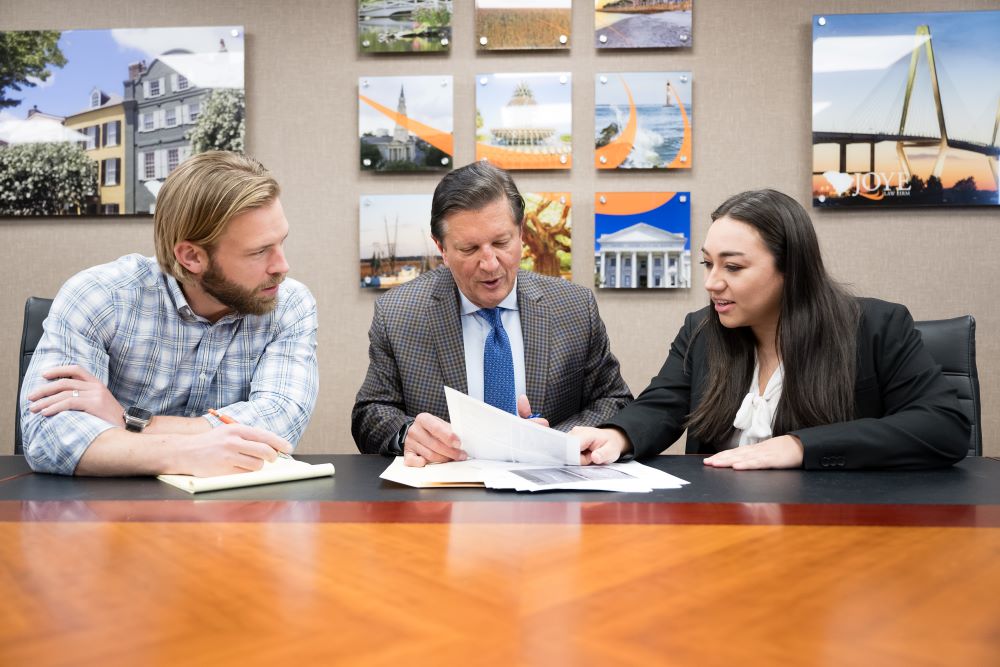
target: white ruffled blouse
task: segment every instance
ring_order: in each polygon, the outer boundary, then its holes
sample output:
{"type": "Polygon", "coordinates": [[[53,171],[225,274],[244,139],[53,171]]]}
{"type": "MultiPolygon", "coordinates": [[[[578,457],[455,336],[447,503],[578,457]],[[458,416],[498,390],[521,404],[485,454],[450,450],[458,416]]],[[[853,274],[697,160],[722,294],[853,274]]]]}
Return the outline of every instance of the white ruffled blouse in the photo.
{"type": "Polygon", "coordinates": [[[783,365],[779,363],[767,384],[763,393],[759,393],[759,362],[755,362],[751,386],[734,419],[733,425],[736,430],[733,437],[732,447],[754,444],[771,438],[775,414],[781,395],[783,383],[783,365]]]}

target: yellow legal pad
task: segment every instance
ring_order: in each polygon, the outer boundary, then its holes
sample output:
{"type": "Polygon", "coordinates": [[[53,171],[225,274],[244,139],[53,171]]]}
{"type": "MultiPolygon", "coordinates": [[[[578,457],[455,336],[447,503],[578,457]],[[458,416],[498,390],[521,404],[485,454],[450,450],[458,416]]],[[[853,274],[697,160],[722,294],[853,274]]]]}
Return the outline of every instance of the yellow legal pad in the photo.
{"type": "Polygon", "coordinates": [[[335,475],[333,463],[312,464],[292,459],[279,458],[274,462],[268,462],[258,471],[207,477],[197,477],[188,475],[172,474],[158,475],[158,479],[171,485],[193,494],[202,492],[308,479],[335,475]]]}

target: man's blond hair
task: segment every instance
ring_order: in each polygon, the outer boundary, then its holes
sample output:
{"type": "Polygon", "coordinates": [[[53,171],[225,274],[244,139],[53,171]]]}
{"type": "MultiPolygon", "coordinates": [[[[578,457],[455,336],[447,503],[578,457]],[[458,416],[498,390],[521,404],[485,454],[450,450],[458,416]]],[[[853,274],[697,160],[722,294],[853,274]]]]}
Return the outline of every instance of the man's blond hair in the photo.
{"type": "Polygon", "coordinates": [[[262,164],[253,157],[240,153],[221,151],[210,151],[195,155],[181,163],[169,176],[158,193],[154,218],[154,236],[157,259],[162,270],[182,282],[190,281],[192,275],[175,259],[174,248],[180,241],[188,241],[204,248],[211,253],[230,220],[246,211],[268,205],[280,195],[280,186],[262,164]]]}

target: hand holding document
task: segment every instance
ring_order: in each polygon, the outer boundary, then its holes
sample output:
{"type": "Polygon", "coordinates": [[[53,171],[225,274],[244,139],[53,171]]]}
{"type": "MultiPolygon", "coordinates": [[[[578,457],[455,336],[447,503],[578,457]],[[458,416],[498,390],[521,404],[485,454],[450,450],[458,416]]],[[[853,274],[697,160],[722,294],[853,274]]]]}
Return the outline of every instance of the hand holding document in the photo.
{"type": "Polygon", "coordinates": [[[171,474],[158,475],[158,479],[190,493],[236,488],[289,481],[293,481],[334,475],[335,471],[332,463],[312,464],[286,457],[277,459],[273,462],[265,462],[260,470],[234,474],[205,477],[197,477],[189,475],[171,474]]]}
{"type": "Polygon", "coordinates": [[[469,458],[553,466],[576,465],[580,464],[579,443],[575,437],[503,411],[449,387],[444,387],[451,424],[469,458]]]}
{"type": "Polygon", "coordinates": [[[403,457],[398,457],[381,475],[382,479],[420,488],[447,488],[471,486],[522,491],[557,490],[591,490],[649,492],[655,489],[676,489],[686,485],[686,481],[634,461],[600,466],[580,466],[579,442],[577,438],[505,412],[445,386],[452,428],[459,438],[470,460],[429,465],[421,468],[404,466],[403,457]]]}

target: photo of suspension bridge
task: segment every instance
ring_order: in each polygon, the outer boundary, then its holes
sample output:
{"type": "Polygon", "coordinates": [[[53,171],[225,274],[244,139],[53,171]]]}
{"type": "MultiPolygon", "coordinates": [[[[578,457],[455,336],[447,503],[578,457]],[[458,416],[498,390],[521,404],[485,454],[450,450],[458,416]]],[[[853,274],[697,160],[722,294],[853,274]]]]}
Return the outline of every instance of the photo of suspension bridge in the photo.
{"type": "Polygon", "coordinates": [[[813,18],[813,157],[812,186],[814,207],[950,206],[999,206],[998,170],[1000,117],[1000,49],[996,48],[1000,27],[1000,11],[831,15],[813,18]]]}

